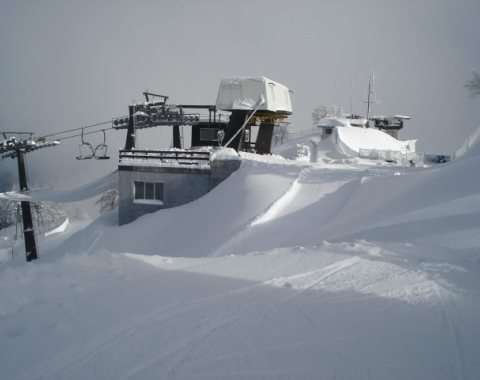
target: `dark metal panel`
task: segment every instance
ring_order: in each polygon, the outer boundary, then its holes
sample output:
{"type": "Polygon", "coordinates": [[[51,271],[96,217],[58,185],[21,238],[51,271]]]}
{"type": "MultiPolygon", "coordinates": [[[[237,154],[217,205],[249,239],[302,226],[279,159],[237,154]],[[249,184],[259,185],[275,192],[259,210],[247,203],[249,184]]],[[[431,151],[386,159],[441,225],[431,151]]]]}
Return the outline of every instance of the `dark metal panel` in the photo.
{"type": "Polygon", "coordinates": [[[267,154],[271,153],[271,148],[272,140],[274,129],[274,123],[262,123],[259,128],[257,137],[255,145],[255,149],[258,154],[267,154]]]}

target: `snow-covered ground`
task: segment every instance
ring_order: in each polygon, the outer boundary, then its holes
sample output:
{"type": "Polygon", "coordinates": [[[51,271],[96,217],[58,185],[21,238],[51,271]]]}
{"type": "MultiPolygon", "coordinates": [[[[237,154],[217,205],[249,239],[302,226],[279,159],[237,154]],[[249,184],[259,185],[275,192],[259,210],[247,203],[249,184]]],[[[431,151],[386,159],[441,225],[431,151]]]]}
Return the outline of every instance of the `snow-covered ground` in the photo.
{"type": "Polygon", "coordinates": [[[27,265],[20,255],[0,263],[0,379],[476,379],[480,378],[480,205],[480,146],[471,147],[468,155],[447,164],[425,169],[364,160],[341,153],[331,141],[321,141],[313,134],[290,142],[271,156],[244,154],[241,169],[204,197],[186,205],[143,216],[135,222],[119,227],[115,212],[103,216],[85,227],[71,224],[40,240],[41,259],[27,265]]]}

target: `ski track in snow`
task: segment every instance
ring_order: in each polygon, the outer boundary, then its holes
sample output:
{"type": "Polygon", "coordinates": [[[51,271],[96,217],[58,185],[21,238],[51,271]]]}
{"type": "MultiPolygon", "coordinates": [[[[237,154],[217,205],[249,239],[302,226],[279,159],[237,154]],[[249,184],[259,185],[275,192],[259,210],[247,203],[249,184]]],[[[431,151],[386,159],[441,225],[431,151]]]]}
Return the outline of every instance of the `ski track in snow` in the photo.
{"type": "Polygon", "coordinates": [[[450,342],[451,347],[456,364],[455,367],[457,375],[456,378],[462,380],[466,378],[464,375],[464,366],[463,361],[464,355],[460,344],[459,343],[459,335],[456,326],[461,324],[453,322],[454,319],[453,314],[450,310],[451,309],[455,310],[455,314],[459,315],[454,301],[451,296],[446,299],[444,294],[444,290],[440,288],[436,283],[434,286],[435,291],[440,302],[441,312],[443,324],[446,325],[447,337],[450,342]]]}

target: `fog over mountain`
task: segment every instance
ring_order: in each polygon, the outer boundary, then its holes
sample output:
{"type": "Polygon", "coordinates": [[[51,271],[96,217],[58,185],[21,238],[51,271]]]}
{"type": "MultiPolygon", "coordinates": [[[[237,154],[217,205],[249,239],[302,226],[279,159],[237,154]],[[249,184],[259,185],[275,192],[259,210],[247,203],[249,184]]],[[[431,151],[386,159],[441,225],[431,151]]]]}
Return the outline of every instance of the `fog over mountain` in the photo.
{"type": "MultiPolygon", "coordinates": [[[[141,92],[146,89],[170,96],[171,103],[214,104],[221,77],[265,75],[293,89],[292,130],[311,129],[311,112],[318,104],[336,104],[349,113],[351,98],[353,112],[365,114],[363,99],[371,72],[375,72],[377,97],[381,102],[373,106],[373,114],[405,114],[411,116],[400,136],[405,139],[418,139],[418,149],[436,152],[453,152],[479,124],[479,99],[469,99],[463,84],[470,78],[470,69],[480,69],[479,26],[480,3],[474,0],[381,1],[187,1],[70,1],[17,1],[3,0],[0,5],[0,131],[30,130],[39,136],[103,121],[126,114],[128,104],[142,100],[141,92]]],[[[84,182],[115,168],[118,148],[124,144],[124,132],[112,132],[107,135],[112,161],[76,161],[80,139],[66,141],[59,147],[28,155],[31,181],[68,186],[84,182]]],[[[168,130],[140,133],[140,144],[145,147],[169,146],[168,130]]],[[[0,170],[15,169],[13,160],[0,163],[0,170]]],[[[92,142],[101,142],[102,136],[92,136],[92,142]]]]}

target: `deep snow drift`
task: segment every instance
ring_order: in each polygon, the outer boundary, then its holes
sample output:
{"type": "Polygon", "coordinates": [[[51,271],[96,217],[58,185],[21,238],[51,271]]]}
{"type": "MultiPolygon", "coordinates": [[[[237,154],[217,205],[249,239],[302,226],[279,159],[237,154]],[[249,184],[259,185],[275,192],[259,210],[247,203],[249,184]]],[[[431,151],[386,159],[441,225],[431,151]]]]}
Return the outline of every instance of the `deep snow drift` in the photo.
{"type": "Polygon", "coordinates": [[[207,195],[187,205],[147,215],[128,225],[117,227],[115,212],[104,216],[77,232],[72,224],[65,230],[40,240],[42,256],[38,262],[25,264],[21,254],[0,264],[0,379],[309,379],[478,379],[480,375],[480,206],[479,149],[446,165],[423,169],[397,166],[378,161],[363,160],[340,153],[331,142],[321,142],[312,134],[276,150],[279,155],[266,157],[244,154],[241,169],[207,195]]]}

